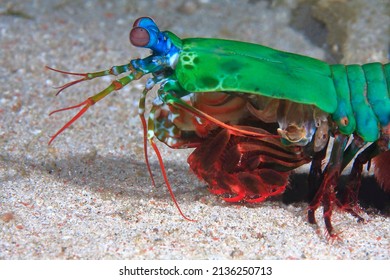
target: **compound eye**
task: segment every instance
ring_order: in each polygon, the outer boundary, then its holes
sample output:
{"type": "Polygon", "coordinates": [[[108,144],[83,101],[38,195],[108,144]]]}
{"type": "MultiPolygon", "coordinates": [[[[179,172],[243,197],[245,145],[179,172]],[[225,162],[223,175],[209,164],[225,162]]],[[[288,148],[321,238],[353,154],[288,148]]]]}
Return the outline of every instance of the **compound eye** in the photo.
{"type": "Polygon", "coordinates": [[[142,18],[138,18],[133,24],[133,28],[136,27],[138,27],[140,22],[143,18],[141,17],[142,18]]]}
{"type": "Polygon", "coordinates": [[[133,24],[133,28],[138,27],[145,27],[147,25],[155,25],[154,21],[149,17],[141,17],[137,19],[133,24]]]}
{"type": "MultiPolygon", "coordinates": [[[[137,47],[143,47],[147,46],[150,41],[150,37],[149,32],[145,29],[141,27],[134,27],[130,32],[129,37],[131,44],[137,47]]],[[[136,22],[139,20],[140,20],[139,18],[136,22]]]]}

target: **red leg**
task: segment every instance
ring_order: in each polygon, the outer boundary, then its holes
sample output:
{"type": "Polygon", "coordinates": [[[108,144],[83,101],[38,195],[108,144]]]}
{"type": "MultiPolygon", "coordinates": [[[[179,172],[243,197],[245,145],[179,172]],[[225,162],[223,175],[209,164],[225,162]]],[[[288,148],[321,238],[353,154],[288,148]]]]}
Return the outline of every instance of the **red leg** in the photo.
{"type": "Polygon", "coordinates": [[[331,217],[333,209],[333,205],[336,200],[335,194],[334,190],[337,185],[341,170],[343,158],[343,154],[348,138],[344,135],[339,134],[335,136],[335,138],[329,162],[324,172],[323,180],[315,196],[309,205],[308,210],[308,218],[309,222],[315,224],[315,212],[317,208],[322,204],[324,208],[324,213],[323,215],[327,232],[330,237],[337,237],[333,232],[333,227],[331,223],[331,217]]]}
{"type": "Polygon", "coordinates": [[[374,171],[375,176],[378,182],[385,191],[385,192],[390,193],[390,171],[389,173],[390,167],[390,150],[380,154],[374,158],[373,157],[373,162],[375,166],[374,171]]]}
{"type": "Polygon", "coordinates": [[[348,180],[348,183],[346,187],[346,192],[342,201],[339,202],[339,207],[343,210],[349,213],[358,219],[358,222],[362,222],[365,220],[358,213],[362,212],[358,204],[358,196],[361,183],[361,178],[363,169],[363,165],[367,163],[371,158],[377,155],[380,151],[376,142],[368,147],[358,155],[354,161],[348,180]]]}

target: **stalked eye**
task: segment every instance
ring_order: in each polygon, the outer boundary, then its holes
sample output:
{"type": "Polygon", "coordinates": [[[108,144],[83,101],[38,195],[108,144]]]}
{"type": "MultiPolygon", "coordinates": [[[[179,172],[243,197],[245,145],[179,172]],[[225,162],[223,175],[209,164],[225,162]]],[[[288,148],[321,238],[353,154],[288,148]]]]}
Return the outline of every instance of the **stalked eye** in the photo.
{"type": "MultiPolygon", "coordinates": [[[[150,36],[148,31],[145,29],[141,27],[134,27],[130,32],[129,37],[131,44],[137,47],[144,47],[148,44],[150,40],[150,36]]],[[[136,22],[139,20],[140,20],[139,18],[136,22]]]]}

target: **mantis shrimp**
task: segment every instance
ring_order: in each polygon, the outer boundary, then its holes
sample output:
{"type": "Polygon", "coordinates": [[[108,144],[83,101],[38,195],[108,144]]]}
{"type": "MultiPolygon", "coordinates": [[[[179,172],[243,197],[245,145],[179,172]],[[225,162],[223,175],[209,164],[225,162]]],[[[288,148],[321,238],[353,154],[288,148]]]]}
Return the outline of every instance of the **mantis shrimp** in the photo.
{"type": "Polygon", "coordinates": [[[147,167],[152,180],[155,185],[148,159],[147,144],[151,145],[157,156],[165,182],[176,206],[183,217],[187,219],[177,203],[168,180],[161,155],[154,141],[156,138],[173,149],[195,148],[188,160],[190,167],[199,178],[207,182],[210,192],[219,195],[226,201],[256,203],[284,192],[291,171],[304,164],[312,162],[308,178],[309,186],[317,191],[308,208],[308,219],[310,223],[316,224],[315,211],[322,205],[326,230],[330,237],[336,237],[331,221],[332,211],[336,206],[362,220],[357,199],[364,164],[373,160],[377,163],[375,171],[376,177],[385,190],[390,191],[390,185],[387,171],[389,167],[390,105],[390,64],[370,63],[362,65],[331,65],[316,59],[296,54],[284,52],[256,44],[212,38],[191,38],[181,39],[169,31],[161,31],[150,17],[141,17],[135,21],[129,35],[130,42],[135,46],[150,49],[153,53],[148,57],[131,60],[128,64],[114,66],[107,70],[89,73],[76,73],[47,68],[60,73],[81,76],[79,79],[59,87],[58,94],[65,89],[80,82],[108,75],[125,75],[113,81],[108,87],[77,105],[57,110],[50,114],[81,107],[80,111],[56,133],[51,137],[49,144],[61,133],[85,113],[91,106],[111,93],[146,75],[150,75],[139,100],[139,113],[144,133],[144,150],[147,167]],[[341,201],[336,195],[340,174],[350,162],[353,162],[346,195],[341,201]],[[157,95],[150,110],[147,121],[145,117],[145,98],[154,86],[158,86],[157,95]],[[333,141],[328,162],[322,167],[331,137],[333,141]]]}

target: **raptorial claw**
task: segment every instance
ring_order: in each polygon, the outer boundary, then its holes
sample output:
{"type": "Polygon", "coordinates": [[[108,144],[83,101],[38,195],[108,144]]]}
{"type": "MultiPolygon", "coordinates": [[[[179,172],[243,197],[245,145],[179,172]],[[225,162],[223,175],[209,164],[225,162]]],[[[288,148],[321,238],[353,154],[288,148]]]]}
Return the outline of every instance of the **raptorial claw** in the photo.
{"type": "Polygon", "coordinates": [[[50,113],[49,112],[49,116],[55,113],[68,110],[74,109],[79,107],[84,106],[73,118],[69,121],[59,130],[52,136],[51,136],[50,140],[48,144],[50,145],[55,138],[67,128],[74,122],[84,114],[88,109],[91,106],[96,103],[90,98],[88,98],[88,99],[81,103],[80,104],[69,107],[56,110],[50,113]]]}
{"type": "MultiPolygon", "coordinates": [[[[114,91],[122,88],[129,83],[134,80],[134,76],[132,72],[129,75],[113,81],[110,86],[109,86],[97,94],[90,97],[83,102],[79,104],[65,108],[53,111],[49,115],[59,112],[74,109],[79,107],[84,106],[78,113],[59,130],[55,135],[50,138],[49,146],[53,140],[62,132],[67,128],[87,111],[89,107],[93,105],[114,91]]],[[[87,74],[87,79],[91,79],[108,71],[96,72],[93,74],[87,74]]],[[[68,73],[63,71],[58,70],[57,72],[68,73]]]]}
{"type": "Polygon", "coordinates": [[[53,88],[58,89],[59,89],[56,94],[56,96],[61,92],[67,88],[76,84],[80,83],[80,82],[92,79],[93,78],[89,76],[89,73],[83,73],[71,72],[60,70],[50,67],[46,65],[45,68],[56,72],[69,75],[82,76],[83,78],[73,81],[72,81],[61,86],[55,87],[53,88]]]}

